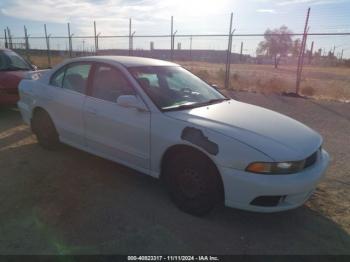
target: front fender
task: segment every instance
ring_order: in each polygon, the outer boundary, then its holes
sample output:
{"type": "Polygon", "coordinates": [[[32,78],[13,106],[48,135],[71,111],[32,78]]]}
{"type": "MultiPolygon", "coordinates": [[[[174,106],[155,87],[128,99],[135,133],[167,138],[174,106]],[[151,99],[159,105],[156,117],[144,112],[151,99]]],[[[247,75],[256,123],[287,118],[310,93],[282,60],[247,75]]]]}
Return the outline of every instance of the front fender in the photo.
{"type": "Polygon", "coordinates": [[[198,125],[169,117],[161,113],[154,113],[151,118],[151,145],[151,176],[159,177],[161,166],[161,161],[163,156],[167,149],[175,145],[186,145],[191,146],[199,150],[208,156],[216,165],[243,170],[250,163],[254,161],[272,161],[269,157],[263,153],[241,142],[214,131],[198,125]],[[189,130],[194,132],[188,136],[183,134],[189,130]]]}

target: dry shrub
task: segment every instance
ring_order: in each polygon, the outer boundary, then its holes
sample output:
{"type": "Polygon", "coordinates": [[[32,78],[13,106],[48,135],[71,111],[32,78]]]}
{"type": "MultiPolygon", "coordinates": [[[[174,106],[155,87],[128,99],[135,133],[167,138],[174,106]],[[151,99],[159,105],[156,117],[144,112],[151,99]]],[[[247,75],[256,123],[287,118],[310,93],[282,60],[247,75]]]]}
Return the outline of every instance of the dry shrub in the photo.
{"type": "Polygon", "coordinates": [[[221,67],[216,73],[216,78],[218,79],[222,79],[222,82],[225,78],[225,72],[221,67]]]}
{"type": "Polygon", "coordinates": [[[308,85],[308,86],[303,87],[301,91],[303,95],[308,96],[313,96],[315,93],[315,91],[313,87],[308,85]]]}
{"type": "Polygon", "coordinates": [[[194,73],[199,77],[206,81],[211,82],[210,73],[206,70],[200,69],[202,70],[195,71],[194,73]]]}
{"type": "MultiPolygon", "coordinates": [[[[47,55],[43,54],[41,55],[30,55],[30,59],[31,63],[35,65],[40,69],[45,69],[49,67],[47,55]]],[[[52,56],[51,57],[51,66],[53,67],[58,64],[62,62],[67,58],[63,56],[58,56],[54,55],[52,56]]]]}
{"type": "Polygon", "coordinates": [[[282,88],[286,85],[284,81],[280,78],[272,77],[272,78],[265,82],[266,83],[262,86],[262,90],[260,90],[264,93],[281,93],[286,89],[282,88]]]}
{"type": "Polygon", "coordinates": [[[234,73],[232,76],[232,77],[234,81],[238,81],[239,77],[238,73],[234,73]]]}

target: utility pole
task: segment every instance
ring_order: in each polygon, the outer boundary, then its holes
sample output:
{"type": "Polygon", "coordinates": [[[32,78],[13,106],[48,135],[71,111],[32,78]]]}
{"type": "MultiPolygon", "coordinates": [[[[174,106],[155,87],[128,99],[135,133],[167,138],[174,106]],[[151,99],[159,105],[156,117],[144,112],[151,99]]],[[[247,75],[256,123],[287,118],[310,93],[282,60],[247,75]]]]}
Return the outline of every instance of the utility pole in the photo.
{"type": "Polygon", "coordinates": [[[173,16],[171,16],[171,60],[173,60],[173,48],[174,50],[173,41],[173,16]]]}
{"type": "Polygon", "coordinates": [[[25,25],[24,27],[25,43],[26,57],[29,62],[29,42],[28,38],[27,29],[25,25]]]}
{"type": "Polygon", "coordinates": [[[240,62],[242,62],[243,50],[243,41],[241,42],[240,53],[240,62]]]}
{"type": "Polygon", "coordinates": [[[51,68],[51,59],[50,48],[49,37],[51,36],[48,36],[47,31],[46,24],[44,24],[45,37],[46,39],[47,50],[48,64],[49,68],[51,68]]]}
{"type": "Polygon", "coordinates": [[[234,32],[233,30],[232,32],[233,14],[232,12],[231,14],[230,21],[229,32],[228,47],[227,51],[226,64],[225,81],[225,89],[227,89],[229,88],[230,72],[231,56],[232,46],[232,36],[234,32]]]}
{"type": "Polygon", "coordinates": [[[8,42],[7,33],[6,29],[4,29],[5,43],[5,48],[8,48],[8,42]]]}
{"type": "Polygon", "coordinates": [[[302,70],[304,59],[306,42],[307,38],[308,26],[309,17],[311,8],[308,8],[305,24],[302,42],[301,48],[298,59],[297,75],[296,84],[296,94],[299,94],[300,89],[300,85],[302,70]]]}
{"type": "Polygon", "coordinates": [[[312,41],[311,46],[310,52],[309,55],[309,64],[311,64],[313,55],[314,41],[312,41]]]}

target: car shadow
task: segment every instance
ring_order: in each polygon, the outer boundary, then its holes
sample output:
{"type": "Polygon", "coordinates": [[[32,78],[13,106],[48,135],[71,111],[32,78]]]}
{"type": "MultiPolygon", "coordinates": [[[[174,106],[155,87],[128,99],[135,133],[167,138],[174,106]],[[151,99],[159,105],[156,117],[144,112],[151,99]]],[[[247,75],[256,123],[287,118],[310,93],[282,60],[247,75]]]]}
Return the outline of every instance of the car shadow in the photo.
{"type": "Polygon", "coordinates": [[[202,254],[350,254],[350,236],[342,227],[323,215],[306,207],[302,207],[295,210],[278,213],[267,214],[242,211],[235,209],[220,207],[204,217],[196,217],[183,213],[171,203],[161,183],[157,180],[121,165],[63,145],[58,151],[47,151],[38,146],[35,142],[31,144],[21,145],[0,151],[0,235],[0,253],[32,254],[113,254],[118,253],[131,254],[187,254],[191,253],[202,254]]]}

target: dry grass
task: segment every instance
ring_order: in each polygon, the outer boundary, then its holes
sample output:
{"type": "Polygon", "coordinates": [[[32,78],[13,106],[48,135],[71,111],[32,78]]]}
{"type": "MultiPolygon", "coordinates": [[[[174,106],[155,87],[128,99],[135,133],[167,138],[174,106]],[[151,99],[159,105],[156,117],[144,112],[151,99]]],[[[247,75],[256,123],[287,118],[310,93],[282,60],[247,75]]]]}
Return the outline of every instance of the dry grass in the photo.
{"type": "MultiPolygon", "coordinates": [[[[233,64],[231,67],[231,75],[229,89],[233,90],[248,91],[252,92],[269,93],[295,92],[296,70],[296,66],[282,66],[276,70],[270,65],[233,64]]],[[[350,102],[350,68],[324,67],[317,67],[305,66],[303,72],[301,84],[301,94],[311,97],[316,98],[350,102]]],[[[194,73],[211,83],[215,83],[220,87],[224,86],[225,65],[200,62],[178,62],[194,73]]]]}
{"type": "MultiPolygon", "coordinates": [[[[234,90],[264,93],[266,94],[271,93],[295,92],[296,70],[296,66],[282,66],[275,70],[272,65],[238,64],[231,64],[231,75],[229,89],[234,90]]],[[[302,77],[301,86],[301,93],[302,95],[319,99],[324,99],[350,102],[350,68],[326,67],[305,66],[302,77]]],[[[202,62],[191,62],[177,61],[183,66],[208,82],[217,84],[221,88],[224,86],[225,64],[218,64],[202,62]]],[[[31,56],[31,62],[41,68],[47,68],[48,64],[47,58],[44,53],[42,56],[31,56]]],[[[68,58],[59,56],[52,56],[52,67],[68,58]]]]}
{"type": "MultiPolygon", "coordinates": [[[[46,55],[44,54],[42,55],[33,55],[29,57],[30,61],[40,69],[45,69],[49,67],[48,59],[46,55]]],[[[60,56],[52,56],[51,59],[51,63],[52,67],[64,61],[68,57],[60,56]]]]}

